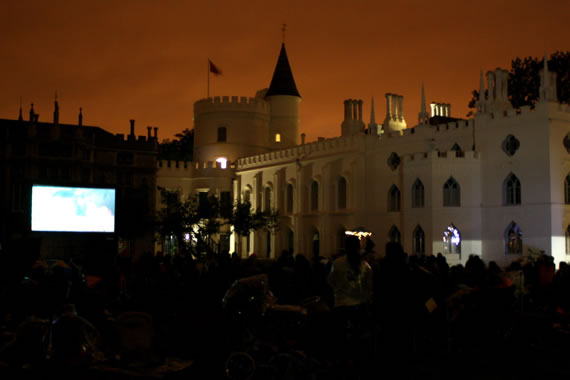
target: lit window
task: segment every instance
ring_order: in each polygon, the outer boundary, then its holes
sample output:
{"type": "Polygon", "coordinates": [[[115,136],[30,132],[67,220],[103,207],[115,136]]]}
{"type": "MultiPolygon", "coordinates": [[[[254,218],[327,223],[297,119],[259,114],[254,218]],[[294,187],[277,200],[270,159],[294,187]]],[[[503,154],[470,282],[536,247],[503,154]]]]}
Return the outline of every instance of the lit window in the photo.
{"type": "Polygon", "coordinates": [[[219,163],[219,167],[223,168],[221,169],[226,169],[227,165],[227,159],[222,157],[219,158],[215,161],[219,163]]]}
{"type": "Polygon", "coordinates": [[[279,142],[281,141],[281,137],[280,133],[276,133],[275,136],[275,142],[279,142]]]}

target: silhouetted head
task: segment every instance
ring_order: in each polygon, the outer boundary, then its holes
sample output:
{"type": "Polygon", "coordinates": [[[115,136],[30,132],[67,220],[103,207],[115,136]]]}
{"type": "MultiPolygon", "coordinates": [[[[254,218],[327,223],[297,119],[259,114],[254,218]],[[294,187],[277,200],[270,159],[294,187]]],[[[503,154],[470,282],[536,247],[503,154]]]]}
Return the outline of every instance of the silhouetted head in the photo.
{"type": "Polygon", "coordinates": [[[405,263],[406,260],[406,256],[400,243],[394,242],[388,242],[386,245],[386,259],[391,262],[404,263],[405,263]]]}

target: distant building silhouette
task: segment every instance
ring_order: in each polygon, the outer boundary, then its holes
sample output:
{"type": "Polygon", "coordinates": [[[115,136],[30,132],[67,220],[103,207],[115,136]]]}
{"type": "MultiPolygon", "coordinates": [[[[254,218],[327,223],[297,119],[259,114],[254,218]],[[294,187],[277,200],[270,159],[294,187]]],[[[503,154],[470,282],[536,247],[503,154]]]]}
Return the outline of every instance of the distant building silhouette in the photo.
{"type": "Polygon", "coordinates": [[[0,119],[0,221],[0,244],[19,250],[19,242],[35,240],[38,252],[45,256],[68,256],[100,250],[117,252],[117,246],[128,248],[133,255],[153,249],[151,223],[155,208],[156,190],[156,174],[157,136],[150,136],[135,136],[133,120],[129,136],[114,135],[98,127],[83,125],[83,117],[80,110],[78,125],[60,124],[59,119],[59,106],[56,98],[53,122],[41,122],[31,105],[29,120],[23,120],[20,113],[18,120],[0,119]],[[116,189],[116,214],[115,233],[109,234],[31,232],[31,189],[34,184],[79,187],[108,187],[116,189]]]}

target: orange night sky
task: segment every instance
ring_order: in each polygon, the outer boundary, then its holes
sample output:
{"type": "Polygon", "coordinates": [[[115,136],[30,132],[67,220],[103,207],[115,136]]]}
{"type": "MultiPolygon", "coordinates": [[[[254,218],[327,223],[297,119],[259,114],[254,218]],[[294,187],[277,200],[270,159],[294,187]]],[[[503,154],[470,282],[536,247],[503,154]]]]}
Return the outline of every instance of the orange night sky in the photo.
{"type": "Polygon", "coordinates": [[[287,23],[286,48],[301,97],[301,132],[307,133],[307,141],[339,135],[343,114],[343,99],[354,98],[364,99],[365,121],[369,120],[370,97],[375,96],[377,122],[381,123],[385,115],[385,92],[404,94],[404,113],[409,127],[415,125],[419,108],[421,82],[425,84],[426,100],[451,103],[452,117],[465,117],[471,92],[479,83],[479,73],[500,66],[508,69],[512,59],[518,56],[538,56],[558,50],[570,50],[570,0],[466,1],[449,0],[428,2],[417,0],[369,1],[306,0],[302,1],[137,0],[57,1],[2,0],[0,31],[0,118],[16,119],[21,96],[26,119],[32,101],[41,121],[52,121],[54,92],[59,92],[61,123],[77,123],[78,108],[83,106],[84,124],[98,126],[115,133],[129,133],[129,119],[136,119],[136,134],[146,135],[146,125],[159,126],[159,139],[169,138],[185,128],[192,128],[193,103],[207,94],[207,58],[211,59],[223,72],[222,76],[211,78],[211,95],[254,96],[257,90],[268,86],[276,63],[282,38],[281,25],[287,23]]]}

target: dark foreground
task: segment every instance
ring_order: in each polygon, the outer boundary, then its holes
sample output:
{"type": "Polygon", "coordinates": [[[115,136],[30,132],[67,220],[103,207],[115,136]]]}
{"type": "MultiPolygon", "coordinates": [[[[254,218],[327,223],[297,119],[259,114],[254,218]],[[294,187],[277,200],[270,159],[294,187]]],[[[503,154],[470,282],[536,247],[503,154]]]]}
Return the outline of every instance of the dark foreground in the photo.
{"type": "Polygon", "coordinates": [[[465,267],[449,267],[441,257],[388,257],[371,263],[374,270],[374,293],[372,303],[348,310],[335,309],[326,277],[331,265],[327,260],[308,261],[303,257],[286,255],[275,262],[239,259],[218,255],[197,261],[181,257],[146,257],[136,263],[121,258],[110,272],[97,271],[87,263],[39,262],[24,270],[4,270],[2,281],[2,334],[0,358],[1,379],[50,378],[96,379],[374,379],[382,378],[429,379],[527,379],[570,378],[568,359],[570,352],[570,276],[564,264],[557,272],[548,256],[528,259],[503,270],[473,257],[465,267]]]}

